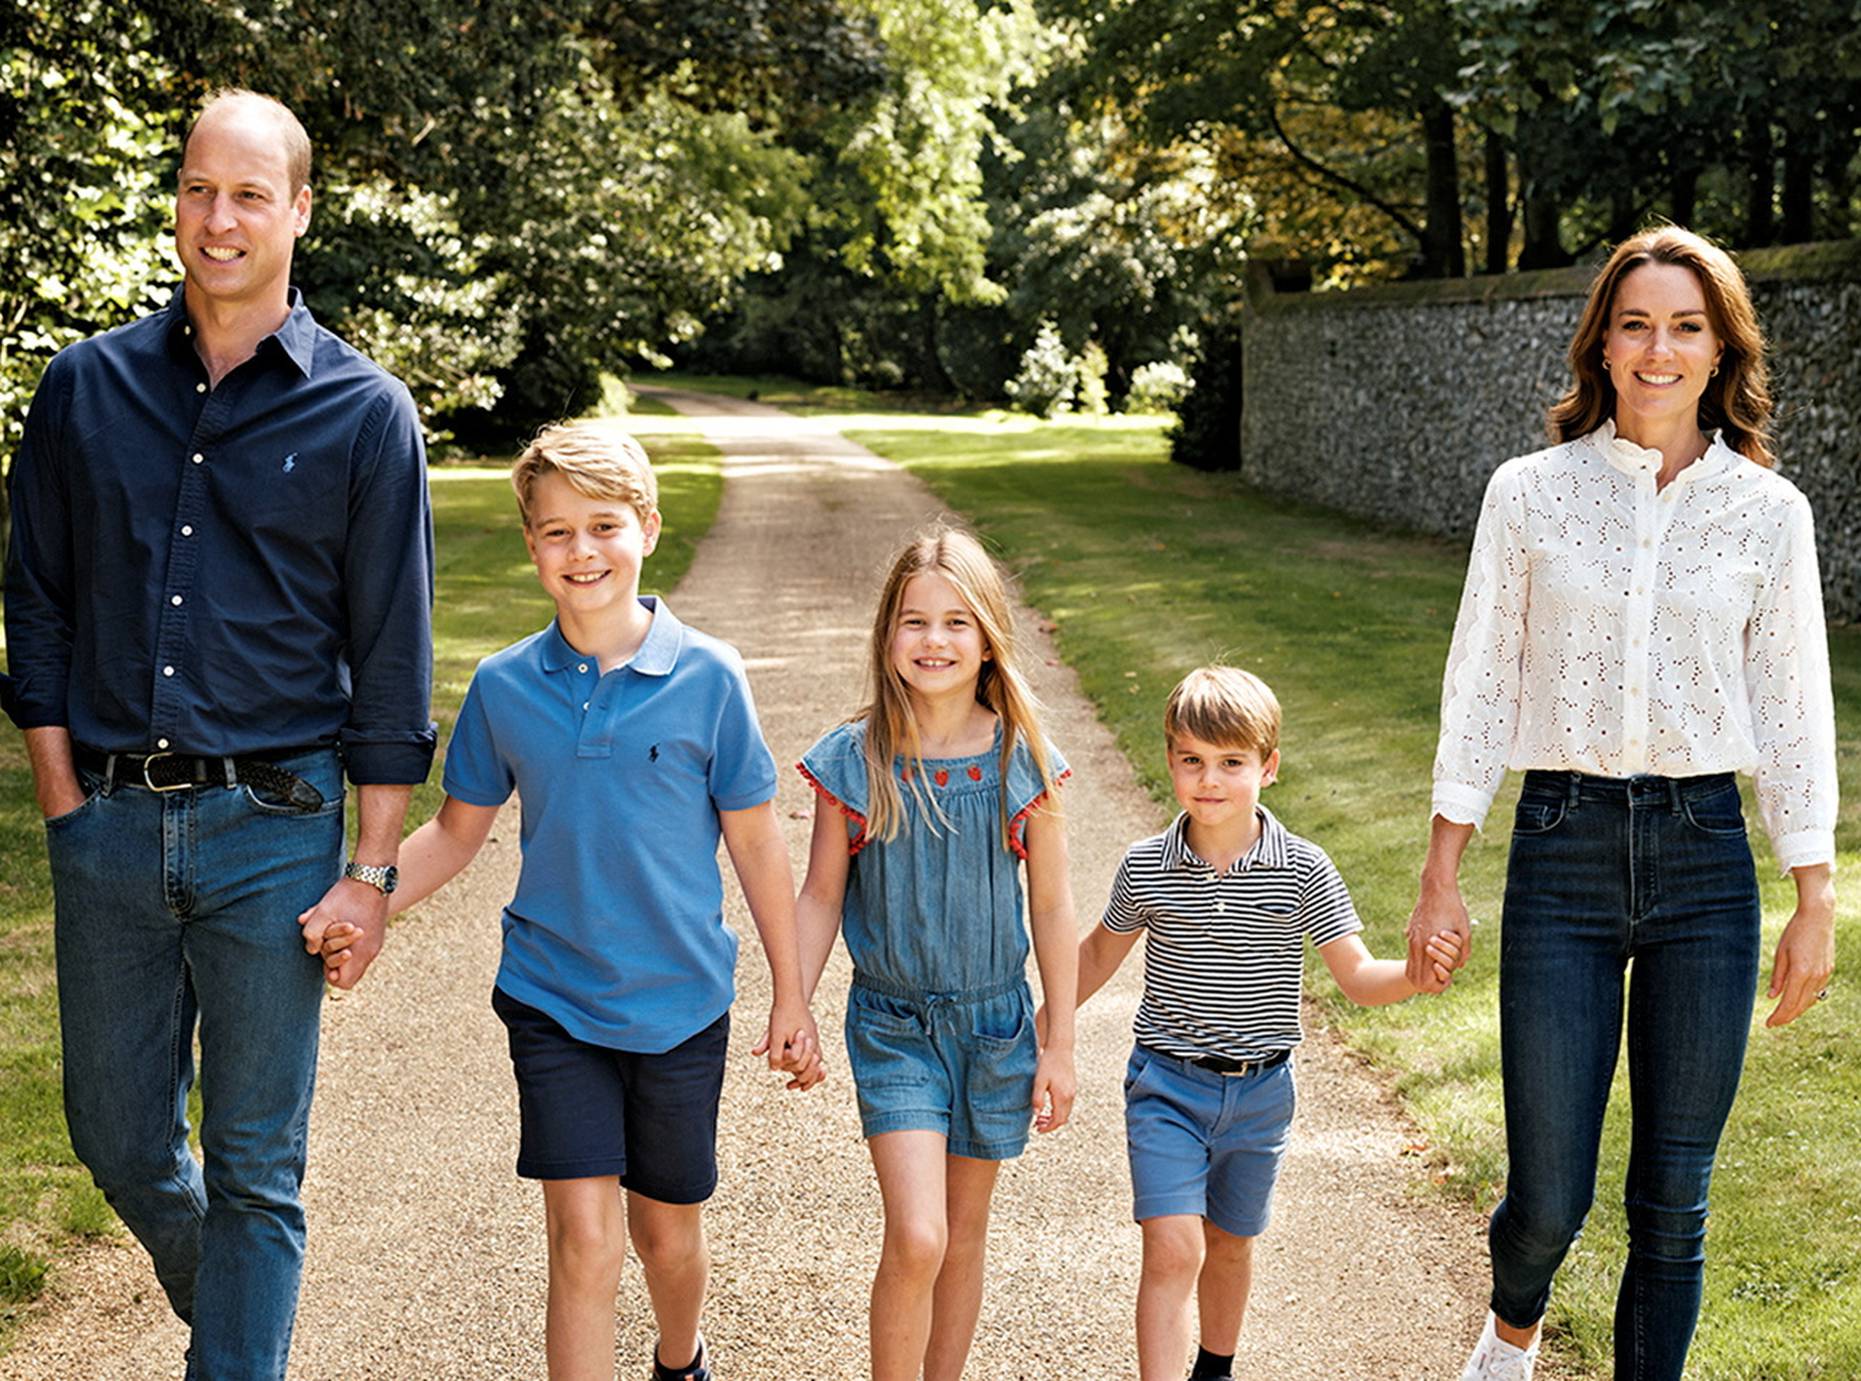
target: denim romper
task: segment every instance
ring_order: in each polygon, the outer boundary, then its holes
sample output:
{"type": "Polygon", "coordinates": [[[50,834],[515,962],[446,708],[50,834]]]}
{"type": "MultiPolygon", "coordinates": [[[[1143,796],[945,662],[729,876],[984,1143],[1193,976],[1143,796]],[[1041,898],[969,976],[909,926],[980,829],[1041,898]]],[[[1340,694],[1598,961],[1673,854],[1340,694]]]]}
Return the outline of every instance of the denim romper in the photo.
{"type": "MultiPolygon", "coordinates": [[[[931,815],[910,788],[902,757],[897,763],[906,822],[890,842],[867,837],[868,790],[863,724],[857,721],[830,729],[807,753],[798,768],[820,794],[847,816],[850,862],[841,925],[855,971],[846,1014],[845,1035],[865,1137],[898,1130],[931,1130],[945,1135],[949,1154],[1000,1161],[1019,1154],[1028,1140],[1037,1049],[1026,969],[1029,947],[1020,875],[1026,819],[1045,793],[1025,743],[1015,745],[1006,786],[1014,847],[1004,847],[1001,836],[1000,727],[991,751],[970,757],[925,760],[926,785],[943,810],[943,822],[931,815]]],[[[1048,746],[1050,771],[1056,783],[1069,771],[1057,750],[1048,746]]]]}

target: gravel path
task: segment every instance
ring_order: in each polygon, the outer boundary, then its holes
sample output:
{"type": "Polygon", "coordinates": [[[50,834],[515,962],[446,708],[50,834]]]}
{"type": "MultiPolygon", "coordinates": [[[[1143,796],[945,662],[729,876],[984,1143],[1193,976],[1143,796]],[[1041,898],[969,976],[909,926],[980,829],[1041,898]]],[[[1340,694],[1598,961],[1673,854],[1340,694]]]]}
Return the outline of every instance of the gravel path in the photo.
{"type": "MultiPolygon", "coordinates": [[[[307,1380],[541,1378],[544,1265],[540,1190],[513,1175],[517,1110],[501,1029],[486,1003],[497,963],[498,916],[517,869],[516,816],[507,812],[480,861],[396,933],[365,983],[328,1006],[306,1194],[311,1233],[292,1375],[307,1380]]],[[[1252,1378],[1453,1378],[1484,1306],[1483,1253],[1477,1219],[1419,1196],[1420,1162],[1402,1153],[1413,1137],[1374,1077],[1329,1033],[1315,1028],[1297,1058],[1302,1103],[1270,1230],[1257,1253],[1257,1284],[1236,1375],[1252,1378]]],[[[765,731],[780,763],[792,763],[819,731],[855,707],[867,626],[885,559],[906,533],[941,507],[917,480],[824,427],[751,402],[650,390],[699,422],[726,454],[727,489],[717,522],[671,603],[683,619],[736,643],[749,661],[765,731]]],[[[850,969],[838,950],[816,1003],[833,1077],[810,1095],[787,1094],[747,1052],[767,1003],[766,977],[747,915],[733,894],[729,920],[745,937],[739,1015],[721,1133],[722,1186],[707,1215],[715,1265],[705,1324],[720,1375],[742,1381],[851,1381],[863,1375],[866,1295],[879,1244],[879,1195],[861,1142],[838,1029],[850,969]]],[[[979,1381],[1134,1375],[1130,1329],[1140,1239],[1129,1217],[1119,1084],[1142,970],[1133,961],[1081,1015],[1078,1108],[1072,1125],[1005,1168],[997,1191],[987,1299],[968,1375],[979,1381]]],[[[83,1251],[61,1267],[51,1300],[0,1364],[0,1377],[37,1381],[176,1377],[185,1340],[138,1248],[125,1240],[83,1251]]],[[[1067,805],[1081,925],[1093,921],[1124,845],[1165,823],[1044,637],[1030,637],[1034,678],[1076,774],[1067,805]]],[[[620,1377],[644,1376],[652,1336],[638,1269],[629,1263],[620,1306],[620,1377]]],[[[785,767],[779,801],[800,876],[812,804],[804,783],[785,767]]]]}

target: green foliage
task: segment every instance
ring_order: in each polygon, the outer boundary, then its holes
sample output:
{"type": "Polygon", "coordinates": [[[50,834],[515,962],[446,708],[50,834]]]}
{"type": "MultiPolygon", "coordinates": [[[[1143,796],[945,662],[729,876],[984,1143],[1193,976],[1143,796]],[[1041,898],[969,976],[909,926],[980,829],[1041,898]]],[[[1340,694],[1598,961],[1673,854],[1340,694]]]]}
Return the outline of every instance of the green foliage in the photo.
{"type": "Polygon", "coordinates": [[[1170,413],[1176,411],[1194,387],[1187,371],[1173,361],[1156,361],[1138,367],[1133,373],[1125,407],[1128,413],[1170,413]]]}
{"type": "Polygon", "coordinates": [[[1077,359],[1068,353],[1057,326],[1049,320],[1040,323],[1033,343],[1022,356],[1019,371],[1006,385],[1006,393],[1018,409],[1046,418],[1070,410],[1078,393],[1080,380],[1077,359]]]}
{"type": "Polygon", "coordinates": [[[1200,332],[1189,391],[1178,411],[1177,421],[1168,433],[1170,460],[1194,469],[1219,471],[1241,468],[1240,431],[1242,412],[1242,335],[1238,324],[1223,322],[1206,327],[1200,332]]]}

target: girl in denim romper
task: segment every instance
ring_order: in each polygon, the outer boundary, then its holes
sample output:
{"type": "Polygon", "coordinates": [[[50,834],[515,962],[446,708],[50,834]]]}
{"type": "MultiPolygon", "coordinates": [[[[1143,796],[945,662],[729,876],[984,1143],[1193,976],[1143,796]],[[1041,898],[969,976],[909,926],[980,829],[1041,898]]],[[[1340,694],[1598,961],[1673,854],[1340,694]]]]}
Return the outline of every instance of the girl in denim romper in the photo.
{"type": "Polygon", "coordinates": [[[1001,576],[975,539],[958,530],[935,530],[913,541],[895,560],[882,592],[872,640],[872,695],[861,715],[826,732],[799,764],[818,796],[809,870],[798,907],[805,982],[811,995],[840,928],[855,969],[844,1029],[862,1120],[885,1206],[885,1236],[870,1313],[874,1381],[960,1376],[979,1312],[989,1203],[999,1163],[1023,1151],[1031,1125],[1050,1132],[1067,1120],[1074,1090],[1075,927],[1061,822],[1046,805],[1068,768],[1039,732],[1032,695],[1014,668],[1011,613],[1001,576]],[[1022,917],[1021,863],[1027,866],[1032,940],[1049,1011],[1045,1046],[1038,1043],[1025,970],[1031,944],[1022,917]]]}

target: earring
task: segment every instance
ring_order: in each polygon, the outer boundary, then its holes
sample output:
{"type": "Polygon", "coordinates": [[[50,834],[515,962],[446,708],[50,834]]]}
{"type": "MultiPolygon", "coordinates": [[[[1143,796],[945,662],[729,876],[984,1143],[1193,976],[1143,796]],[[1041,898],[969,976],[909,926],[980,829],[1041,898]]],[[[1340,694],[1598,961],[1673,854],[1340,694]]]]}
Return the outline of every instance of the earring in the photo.
{"type": "Polygon", "coordinates": [[[1720,370],[1719,364],[1715,362],[1709,372],[1709,377],[1715,377],[1719,374],[1720,370]]]}
{"type": "Polygon", "coordinates": [[[1610,368],[1610,362],[1606,357],[1601,360],[1602,368],[1607,372],[1610,368]]]}

